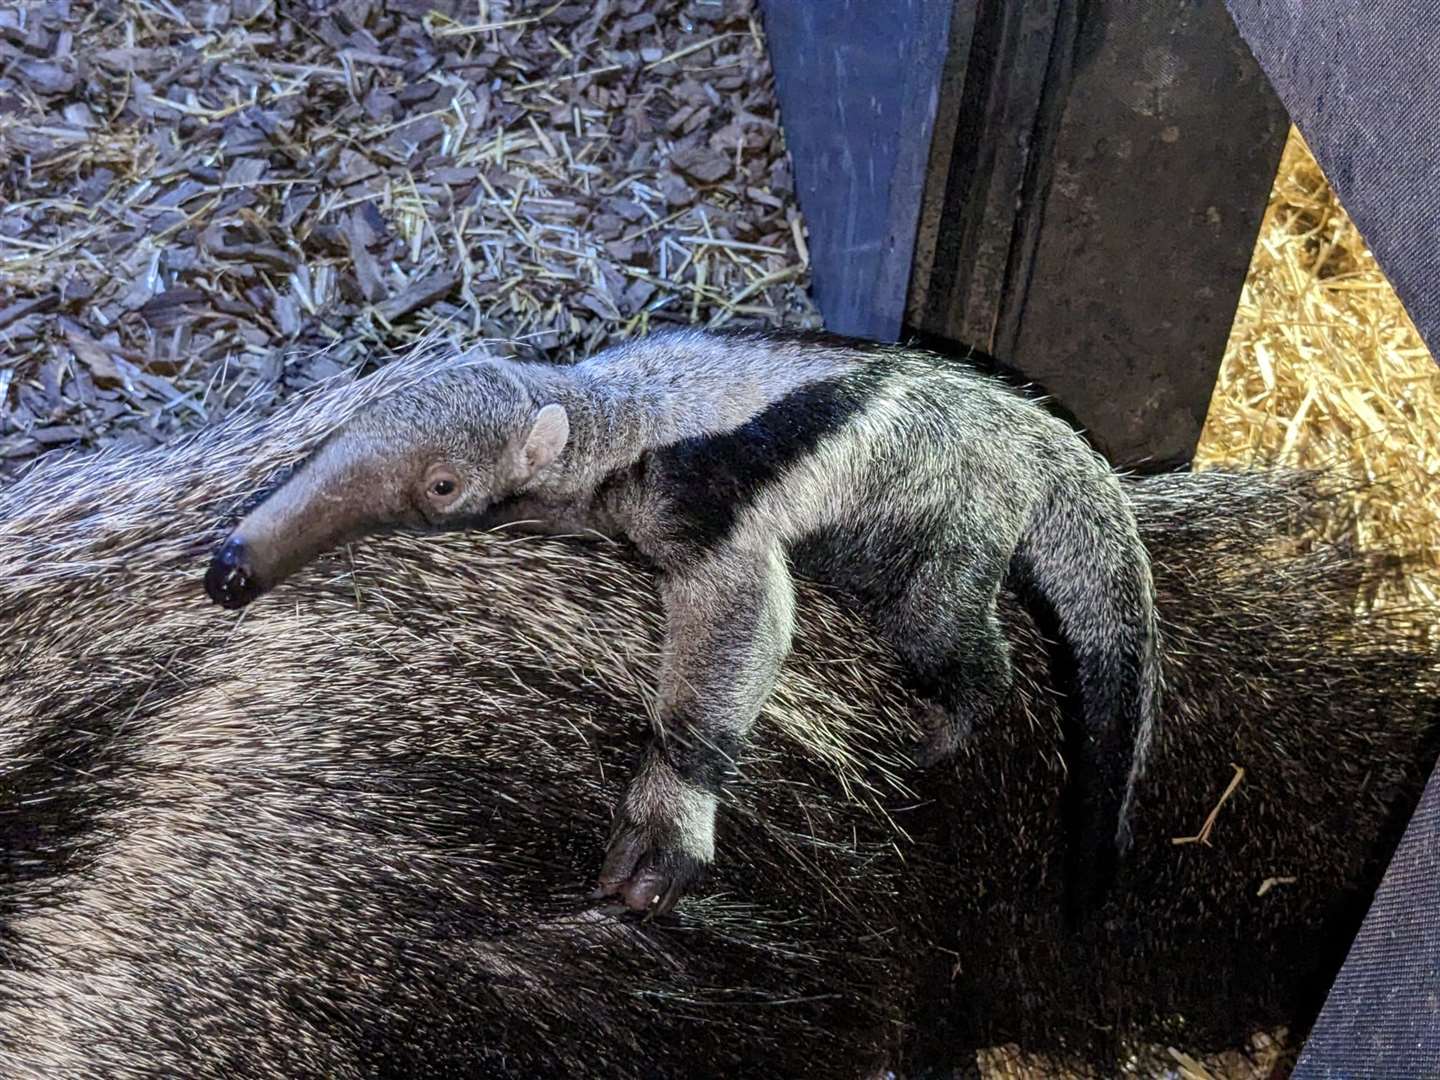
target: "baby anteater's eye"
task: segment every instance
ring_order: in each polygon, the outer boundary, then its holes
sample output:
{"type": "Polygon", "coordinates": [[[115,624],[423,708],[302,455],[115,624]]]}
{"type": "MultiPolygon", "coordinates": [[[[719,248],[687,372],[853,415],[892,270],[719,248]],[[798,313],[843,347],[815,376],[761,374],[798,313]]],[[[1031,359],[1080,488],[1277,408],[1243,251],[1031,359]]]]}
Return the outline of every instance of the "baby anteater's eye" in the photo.
{"type": "Polygon", "coordinates": [[[424,490],[431,503],[438,508],[448,507],[459,496],[460,480],[456,472],[448,466],[438,464],[429,470],[425,477],[425,485],[424,490]]]}

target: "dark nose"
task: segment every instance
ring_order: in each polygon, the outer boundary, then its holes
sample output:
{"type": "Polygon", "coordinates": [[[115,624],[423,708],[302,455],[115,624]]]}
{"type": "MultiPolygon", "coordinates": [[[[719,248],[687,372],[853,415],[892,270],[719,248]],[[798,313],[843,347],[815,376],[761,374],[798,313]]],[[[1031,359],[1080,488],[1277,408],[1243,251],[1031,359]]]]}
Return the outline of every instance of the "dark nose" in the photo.
{"type": "Polygon", "coordinates": [[[256,579],[250,567],[247,548],[240,538],[232,537],[222,545],[213,558],[205,578],[205,590],[212,600],[228,609],[241,609],[263,592],[263,587],[256,579]]]}

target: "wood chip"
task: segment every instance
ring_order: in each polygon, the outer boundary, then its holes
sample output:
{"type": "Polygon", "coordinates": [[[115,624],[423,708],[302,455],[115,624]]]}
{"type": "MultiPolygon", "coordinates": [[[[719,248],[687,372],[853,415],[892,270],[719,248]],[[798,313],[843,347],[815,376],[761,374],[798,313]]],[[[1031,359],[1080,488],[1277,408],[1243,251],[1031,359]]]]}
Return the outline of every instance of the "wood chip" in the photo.
{"type": "Polygon", "coordinates": [[[442,270],[431,274],[406,288],[395,296],[378,305],[377,310],[387,322],[393,322],[450,294],[460,284],[461,276],[457,271],[442,270]]]}
{"type": "Polygon", "coordinates": [[[535,0],[488,6],[449,0],[344,0],[308,6],[303,27],[272,0],[183,0],[119,5],[103,20],[72,0],[35,0],[0,38],[0,110],[8,148],[27,162],[0,180],[0,328],[7,349],[0,403],[11,424],[0,444],[0,477],[48,447],[153,441],[221,416],[240,402],[269,409],[329,364],[379,358],[436,328],[520,343],[564,359],[664,324],[688,320],[818,326],[792,221],[798,219],[758,17],[750,0],[678,5],[645,0],[589,4],[535,0]]]}
{"type": "Polygon", "coordinates": [[[713,150],[706,146],[696,146],[676,152],[671,159],[673,166],[702,183],[713,184],[730,175],[733,170],[733,160],[729,155],[713,150]]]}

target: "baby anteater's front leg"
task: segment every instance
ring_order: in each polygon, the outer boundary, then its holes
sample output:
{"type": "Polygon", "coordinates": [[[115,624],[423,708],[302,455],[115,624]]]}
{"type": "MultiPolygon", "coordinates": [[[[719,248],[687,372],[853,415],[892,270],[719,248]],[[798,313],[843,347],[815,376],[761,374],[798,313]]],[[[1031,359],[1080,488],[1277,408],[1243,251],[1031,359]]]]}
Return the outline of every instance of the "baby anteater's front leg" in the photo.
{"type": "Polygon", "coordinates": [[[778,544],[758,549],[724,548],[697,565],[663,576],[661,591],[667,614],[667,630],[658,690],[658,728],[643,762],[616,809],[612,836],[600,879],[600,894],[618,896],[633,910],[664,914],[698,878],[714,857],[715,813],[721,788],[734,771],[751,726],[772,689],[791,642],[793,619],[793,586],[778,544]]]}

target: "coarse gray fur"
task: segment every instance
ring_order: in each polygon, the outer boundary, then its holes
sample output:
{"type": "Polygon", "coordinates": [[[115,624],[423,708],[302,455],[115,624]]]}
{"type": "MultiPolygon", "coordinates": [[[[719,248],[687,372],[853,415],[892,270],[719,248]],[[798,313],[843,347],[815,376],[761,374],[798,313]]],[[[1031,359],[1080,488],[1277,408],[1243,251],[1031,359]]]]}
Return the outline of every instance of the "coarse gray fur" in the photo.
{"type": "Polygon", "coordinates": [[[652,707],[657,737],[617,810],[600,886],[636,910],[665,913],[713,858],[716,802],[773,687],[793,638],[795,573],[850,592],[904,662],[934,728],[920,756],[927,765],[943,759],[1000,707],[1012,684],[1009,648],[996,616],[997,595],[1008,576],[1053,613],[1074,661],[1081,725],[1072,751],[1080,903],[1092,899],[1131,840],[1131,808],[1161,692],[1150,563],[1118,478],[1071,428],[998,380],[929,353],[812,335],[680,330],[618,345],[574,366],[457,357],[454,368],[383,399],[361,413],[237,527],[214,561],[207,585],[219,603],[240,607],[340,540],[395,526],[478,527],[627,539],[658,571],[668,627],[652,707]]]}
{"type": "Polygon", "coordinates": [[[811,1078],[952,1076],[982,1047],[1010,1043],[1105,1076],[1162,1074],[1170,1045],[1197,1057],[1283,1026],[1302,1039],[1434,759],[1440,670],[1415,608],[1363,616],[1355,601],[1397,568],[1326,543],[1297,543],[1295,530],[1338,507],[1309,476],[1217,472],[1129,481],[1164,620],[1168,724],[1158,727],[1136,817],[1137,842],[1100,914],[1105,933],[1082,941],[1059,921],[1062,764],[1053,750],[1063,711],[1041,632],[1008,589],[999,606],[1017,675],[993,732],[929,774],[911,773],[896,748],[918,731],[896,659],[834,597],[801,583],[794,644],[719,823],[727,851],[707,892],[652,923],[615,919],[586,895],[606,815],[642,745],[633,698],[651,680],[664,626],[650,573],[619,548],[484,536],[374,538],[321,558],[235,624],[216,619],[197,589],[196,557],[220,540],[216,522],[251,503],[368,402],[435,369],[422,356],[306,399],[269,420],[247,419],[158,449],[43,462],[0,495],[0,1076],[26,1080],[59,1077],[321,1078],[811,1078]],[[1247,770],[1204,844],[1171,844],[1198,831],[1232,776],[1232,762],[1247,770]]]}

